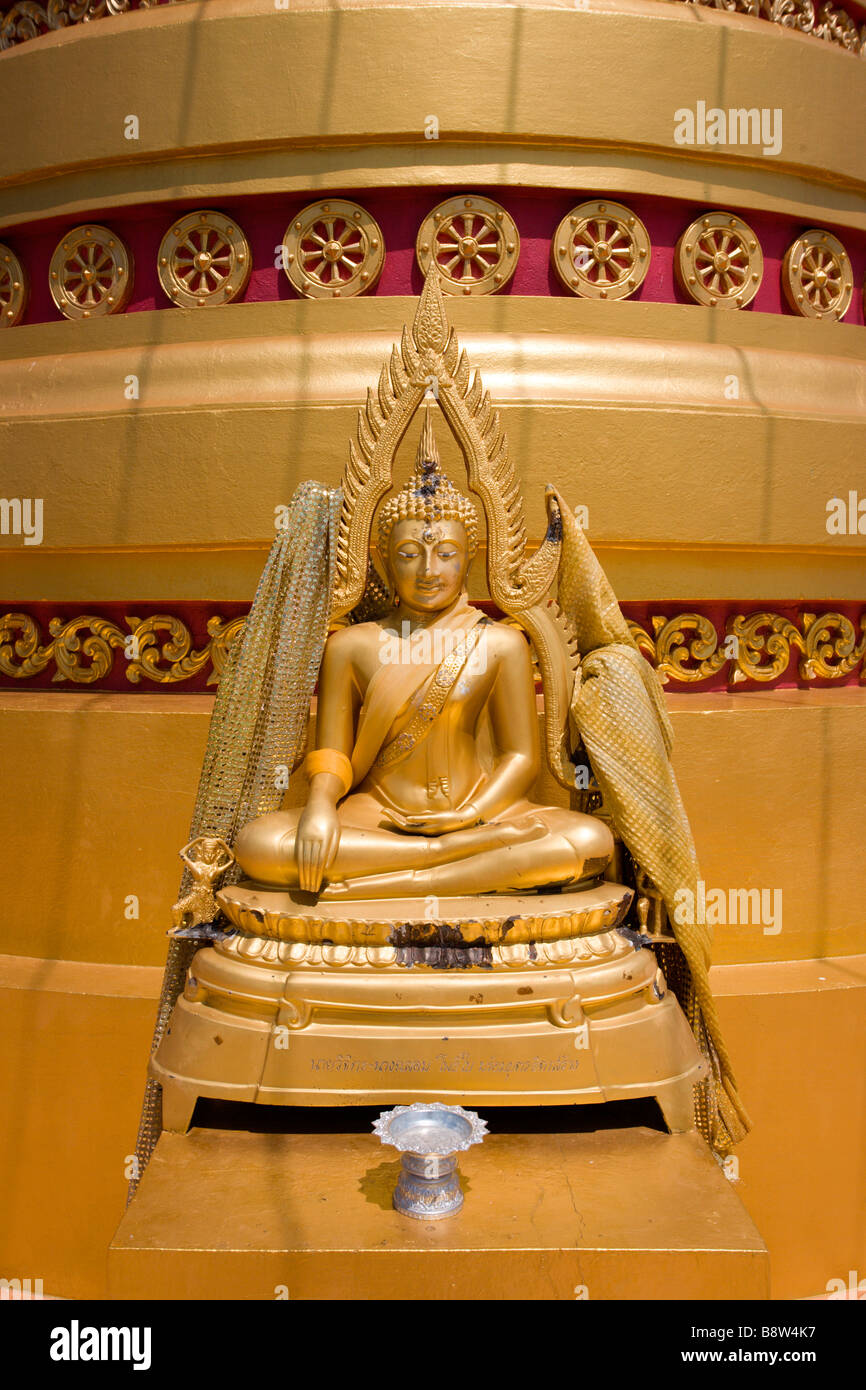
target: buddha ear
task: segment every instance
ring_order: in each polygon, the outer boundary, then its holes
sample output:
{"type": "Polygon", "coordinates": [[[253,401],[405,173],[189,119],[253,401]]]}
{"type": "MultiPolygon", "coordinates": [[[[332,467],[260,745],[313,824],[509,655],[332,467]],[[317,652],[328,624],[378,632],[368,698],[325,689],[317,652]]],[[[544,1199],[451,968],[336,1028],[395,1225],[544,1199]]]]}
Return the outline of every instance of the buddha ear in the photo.
{"type": "Polygon", "coordinates": [[[476,552],[472,548],[467,534],[467,542],[465,552],[465,560],[463,572],[464,576],[464,582],[466,581],[474,561],[476,552]]]}

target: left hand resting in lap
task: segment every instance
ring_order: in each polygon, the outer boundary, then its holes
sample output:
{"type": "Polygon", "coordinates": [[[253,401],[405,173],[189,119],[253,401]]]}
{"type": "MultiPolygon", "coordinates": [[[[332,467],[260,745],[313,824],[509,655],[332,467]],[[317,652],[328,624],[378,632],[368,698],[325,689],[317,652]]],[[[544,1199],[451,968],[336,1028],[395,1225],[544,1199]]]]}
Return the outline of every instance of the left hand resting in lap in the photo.
{"type": "Polygon", "coordinates": [[[411,833],[436,836],[454,831],[466,829],[482,823],[482,818],[474,806],[413,815],[404,815],[389,809],[389,814],[396,828],[407,831],[411,833]]]}

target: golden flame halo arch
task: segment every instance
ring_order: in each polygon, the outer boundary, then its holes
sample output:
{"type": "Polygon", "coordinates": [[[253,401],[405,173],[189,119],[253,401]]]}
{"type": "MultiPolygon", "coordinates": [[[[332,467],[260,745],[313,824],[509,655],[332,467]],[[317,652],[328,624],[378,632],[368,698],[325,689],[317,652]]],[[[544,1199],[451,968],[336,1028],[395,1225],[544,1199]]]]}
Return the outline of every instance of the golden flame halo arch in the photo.
{"type": "Polygon", "coordinates": [[[441,411],[463,455],[469,488],[483,506],[487,529],[487,581],[491,600],[526,630],[537,654],[545,698],[545,752],[551,772],[564,787],[574,790],[574,769],[568,737],[568,710],[578,662],[576,643],[569,621],[551,595],[559,570],[562,546],[561,497],[549,484],[546,495],[548,526],[541,546],[528,557],[524,505],[518,477],[509,455],[507,438],[498,412],[448,322],[439,276],[432,270],[427,276],[411,329],[404,325],[399,347],[395,344],[381,371],[376,391],[368,387],[365,405],[359,410],[356,441],[351,442],[342,481],[343,498],[337,534],[332,623],[348,615],[362,600],[368,580],[371,534],[375,510],[393,486],[394,460],[404,436],[432,385],[441,411]]]}

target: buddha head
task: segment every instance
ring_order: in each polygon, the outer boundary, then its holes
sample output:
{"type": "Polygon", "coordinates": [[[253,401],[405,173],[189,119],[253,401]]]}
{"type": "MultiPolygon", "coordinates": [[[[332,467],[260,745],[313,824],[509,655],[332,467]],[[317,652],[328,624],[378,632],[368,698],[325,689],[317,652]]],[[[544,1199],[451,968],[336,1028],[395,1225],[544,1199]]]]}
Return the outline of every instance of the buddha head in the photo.
{"type": "Polygon", "coordinates": [[[463,590],[469,567],[477,549],[478,535],[478,516],[474,504],[452,484],[442,471],[428,410],[419,444],[415,472],[403,489],[386,503],[380,515],[378,537],[379,551],[398,601],[411,610],[424,614],[436,613],[450,606],[463,590]]]}

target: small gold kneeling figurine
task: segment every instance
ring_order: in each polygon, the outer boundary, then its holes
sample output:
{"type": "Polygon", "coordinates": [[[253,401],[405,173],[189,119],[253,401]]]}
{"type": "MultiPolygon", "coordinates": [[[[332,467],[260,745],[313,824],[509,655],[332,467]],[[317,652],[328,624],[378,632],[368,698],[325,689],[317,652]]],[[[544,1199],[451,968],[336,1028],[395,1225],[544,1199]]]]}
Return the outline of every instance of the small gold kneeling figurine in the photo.
{"type": "Polygon", "coordinates": [[[214,893],[216,881],[235,860],[229,847],[223,839],[212,836],[201,836],[189,842],[178,854],[193,876],[194,885],[172,908],[172,928],[168,935],[188,933],[202,926],[212,923],[218,914],[214,893]]]}
{"type": "Polygon", "coordinates": [[[416,475],[382,510],[378,546],[397,600],[388,617],[336,630],[327,640],[319,683],[316,751],[306,758],[311,791],[303,811],[276,811],[249,822],[240,832],[233,851],[242,869],[255,883],[346,899],[472,895],[578,885],[601,875],[613,852],[613,836],[602,820],[567,809],[534,804],[527,798],[541,767],[536,702],[529,647],[522,631],[501,622],[491,622],[468,602],[464,585],[477,546],[478,520],[474,505],[441,472],[428,418],[422,436],[416,475]]]}

